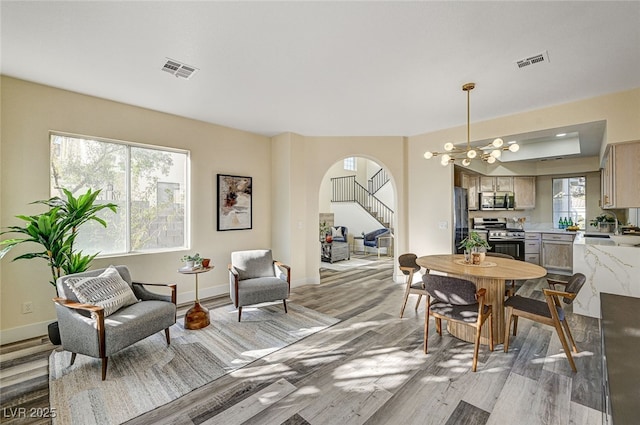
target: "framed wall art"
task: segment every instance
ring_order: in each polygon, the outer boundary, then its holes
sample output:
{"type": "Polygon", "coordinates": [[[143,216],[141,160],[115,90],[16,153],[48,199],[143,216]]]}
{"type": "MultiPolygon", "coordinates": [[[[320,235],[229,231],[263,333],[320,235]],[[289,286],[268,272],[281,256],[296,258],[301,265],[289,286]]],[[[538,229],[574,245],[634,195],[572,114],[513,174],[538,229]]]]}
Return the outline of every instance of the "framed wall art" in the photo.
{"type": "Polygon", "coordinates": [[[248,177],[217,174],[217,231],[252,229],[252,178],[248,177]]]}

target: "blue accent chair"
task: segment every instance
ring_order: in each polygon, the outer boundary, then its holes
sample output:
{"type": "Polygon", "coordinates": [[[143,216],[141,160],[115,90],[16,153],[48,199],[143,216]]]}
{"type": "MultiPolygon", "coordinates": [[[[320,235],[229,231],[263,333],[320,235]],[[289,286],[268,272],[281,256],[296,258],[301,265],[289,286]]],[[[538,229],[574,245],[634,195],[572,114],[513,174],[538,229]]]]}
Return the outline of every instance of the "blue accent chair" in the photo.
{"type": "Polygon", "coordinates": [[[364,245],[366,250],[366,247],[376,248],[379,256],[380,256],[380,249],[385,248],[389,249],[391,245],[390,237],[391,235],[390,229],[386,228],[382,228],[368,233],[364,235],[364,245]]]}

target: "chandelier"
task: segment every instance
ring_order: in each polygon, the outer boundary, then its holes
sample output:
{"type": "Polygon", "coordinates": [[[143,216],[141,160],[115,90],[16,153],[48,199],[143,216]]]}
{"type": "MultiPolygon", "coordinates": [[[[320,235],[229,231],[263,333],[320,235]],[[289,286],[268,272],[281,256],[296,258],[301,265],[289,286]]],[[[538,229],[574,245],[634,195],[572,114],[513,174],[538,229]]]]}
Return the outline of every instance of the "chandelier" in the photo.
{"type": "Polygon", "coordinates": [[[491,143],[482,147],[472,147],[470,143],[470,91],[475,88],[475,83],[467,83],[462,86],[462,90],[467,92],[467,142],[465,150],[455,146],[450,142],[444,144],[444,152],[434,152],[428,151],[424,153],[424,158],[429,159],[433,157],[441,155],[441,163],[444,167],[460,159],[463,166],[469,166],[474,159],[479,159],[492,165],[501,156],[501,152],[508,150],[516,153],[519,149],[519,145],[513,141],[506,146],[501,138],[497,138],[491,143]]]}

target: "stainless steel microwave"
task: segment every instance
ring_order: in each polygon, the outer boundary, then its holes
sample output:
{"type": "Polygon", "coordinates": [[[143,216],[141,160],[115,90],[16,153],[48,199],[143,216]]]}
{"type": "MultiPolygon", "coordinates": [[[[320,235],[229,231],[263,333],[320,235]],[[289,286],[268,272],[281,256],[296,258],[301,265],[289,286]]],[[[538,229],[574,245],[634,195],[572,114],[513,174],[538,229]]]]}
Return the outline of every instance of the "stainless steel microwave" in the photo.
{"type": "Polygon", "coordinates": [[[512,192],[481,192],[480,195],[480,210],[514,210],[514,196],[512,192]]]}

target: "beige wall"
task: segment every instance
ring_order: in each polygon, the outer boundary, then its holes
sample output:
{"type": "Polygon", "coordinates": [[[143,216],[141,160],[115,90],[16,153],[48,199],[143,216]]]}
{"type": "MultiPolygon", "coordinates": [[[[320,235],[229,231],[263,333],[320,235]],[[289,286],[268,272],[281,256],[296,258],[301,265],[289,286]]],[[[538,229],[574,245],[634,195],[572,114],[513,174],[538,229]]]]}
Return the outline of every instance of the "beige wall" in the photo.
{"type": "MultiPolygon", "coordinates": [[[[2,77],[1,182],[1,204],[0,226],[4,227],[20,223],[14,215],[43,211],[37,206],[29,205],[33,200],[49,198],[49,131],[54,130],[161,146],[167,146],[189,150],[191,154],[192,230],[191,251],[211,257],[216,269],[200,277],[200,297],[228,292],[226,265],[232,250],[269,247],[271,242],[272,172],[270,139],[262,136],[109,101],[10,78],[2,77]],[[253,230],[217,232],[216,227],[216,173],[253,176],[253,230]]],[[[44,260],[9,261],[20,252],[26,252],[26,247],[17,247],[3,259],[0,272],[1,318],[2,342],[16,336],[34,336],[44,333],[45,325],[56,318],[51,298],[55,296],[54,288],[49,285],[48,269],[44,260]],[[21,314],[22,302],[33,301],[34,313],[21,314]]],[[[185,252],[168,253],[124,256],[96,260],[92,267],[96,268],[114,263],[128,265],[137,280],[152,282],[178,282],[179,301],[193,300],[194,276],[179,275],[176,271],[180,264],[179,259],[185,252]]]]}
{"type": "MultiPolygon", "coordinates": [[[[289,177],[296,187],[297,195],[291,196],[289,205],[279,205],[274,208],[274,215],[278,215],[275,211],[292,210],[290,217],[296,228],[290,240],[290,248],[296,255],[292,260],[292,270],[296,270],[296,276],[304,276],[304,283],[319,283],[319,274],[320,258],[317,237],[318,228],[317,223],[320,210],[319,193],[325,175],[338,161],[351,156],[367,158],[379,164],[389,171],[397,198],[395,204],[398,205],[399,214],[403,214],[405,186],[404,175],[405,161],[404,138],[400,137],[305,137],[296,135],[297,140],[289,145],[290,155],[273,155],[274,167],[287,167],[286,160],[297,165],[289,177]]],[[[399,249],[404,249],[404,240],[396,238],[396,243],[399,249]]],[[[398,222],[396,229],[406,226],[406,223],[398,222]]],[[[281,135],[274,138],[280,140],[287,135],[281,135]]]]}

